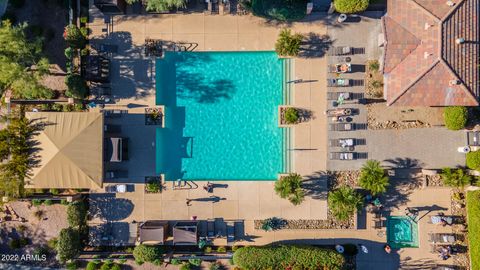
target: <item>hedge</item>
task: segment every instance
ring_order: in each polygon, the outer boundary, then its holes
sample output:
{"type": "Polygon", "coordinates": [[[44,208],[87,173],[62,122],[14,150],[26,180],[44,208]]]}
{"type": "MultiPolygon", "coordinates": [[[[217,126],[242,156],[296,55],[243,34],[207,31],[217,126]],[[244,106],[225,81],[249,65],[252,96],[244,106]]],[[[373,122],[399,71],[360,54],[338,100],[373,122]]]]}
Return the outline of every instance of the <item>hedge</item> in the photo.
{"type": "Polygon", "coordinates": [[[469,191],[466,196],[467,206],[467,219],[469,231],[469,247],[471,262],[471,269],[480,269],[480,191],[469,191]]]}
{"type": "Polygon", "coordinates": [[[468,152],[466,155],[466,163],[467,167],[473,170],[477,170],[480,169],[480,151],[475,151],[473,152],[468,152]]]}
{"type": "Polygon", "coordinates": [[[334,5],[337,12],[342,13],[348,14],[361,12],[366,10],[368,8],[369,4],[369,0],[334,0],[334,5]]]}
{"type": "Polygon", "coordinates": [[[134,250],[133,251],[133,255],[135,259],[135,261],[143,263],[144,262],[152,262],[159,258],[163,255],[163,251],[161,247],[157,246],[148,246],[141,244],[137,246],[136,246],[134,250]]]}
{"type": "Polygon", "coordinates": [[[234,264],[242,269],[247,270],[276,269],[285,269],[290,268],[297,269],[314,270],[321,269],[338,270],[343,269],[345,262],[344,257],[340,254],[333,250],[325,249],[317,247],[307,246],[279,245],[281,246],[273,246],[257,247],[251,246],[239,248],[234,254],[233,257],[234,264]]]}
{"type": "Polygon", "coordinates": [[[445,108],[444,113],[444,121],[447,128],[451,130],[459,130],[464,128],[467,123],[468,116],[468,112],[466,108],[467,107],[456,106],[452,106],[454,107],[449,107],[445,108]]]}

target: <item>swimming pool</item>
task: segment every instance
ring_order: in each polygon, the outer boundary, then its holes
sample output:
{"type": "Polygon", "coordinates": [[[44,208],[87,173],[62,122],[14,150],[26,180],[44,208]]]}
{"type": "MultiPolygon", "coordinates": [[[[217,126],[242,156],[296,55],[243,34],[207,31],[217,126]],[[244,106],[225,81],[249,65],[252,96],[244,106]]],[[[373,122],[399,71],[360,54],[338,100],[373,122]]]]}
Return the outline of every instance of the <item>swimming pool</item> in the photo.
{"type": "Polygon", "coordinates": [[[285,172],[285,136],[286,130],[278,127],[278,106],[284,102],[284,60],[278,58],[275,52],[167,52],[164,58],[156,60],[156,104],[165,106],[165,128],[158,128],[156,134],[156,170],[158,174],[165,174],[167,180],[276,180],[278,174],[285,172]]]}
{"type": "Polygon", "coordinates": [[[417,223],[412,221],[409,217],[403,216],[390,216],[387,220],[387,241],[389,245],[393,248],[418,247],[418,227],[417,223]]]}

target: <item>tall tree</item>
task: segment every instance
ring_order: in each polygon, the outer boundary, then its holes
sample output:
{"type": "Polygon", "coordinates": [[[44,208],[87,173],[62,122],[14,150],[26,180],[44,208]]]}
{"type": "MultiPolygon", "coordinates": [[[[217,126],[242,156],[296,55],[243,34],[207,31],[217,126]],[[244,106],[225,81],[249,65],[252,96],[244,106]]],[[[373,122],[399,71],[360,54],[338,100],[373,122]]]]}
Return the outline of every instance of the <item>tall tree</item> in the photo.
{"type": "Polygon", "coordinates": [[[25,32],[27,25],[26,23],[14,26],[8,21],[1,21],[0,28],[0,95],[7,89],[11,89],[15,97],[31,99],[40,98],[49,98],[53,96],[53,92],[40,83],[43,76],[48,73],[49,64],[47,59],[41,56],[42,47],[42,43],[40,39],[27,39],[25,32]]]}
{"type": "Polygon", "coordinates": [[[274,187],[275,191],[281,198],[288,199],[292,204],[297,205],[301,204],[304,201],[305,193],[301,185],[302,181],[302,177],[298,174],[293,173],[281,178],[276,182],[274,187]]]}

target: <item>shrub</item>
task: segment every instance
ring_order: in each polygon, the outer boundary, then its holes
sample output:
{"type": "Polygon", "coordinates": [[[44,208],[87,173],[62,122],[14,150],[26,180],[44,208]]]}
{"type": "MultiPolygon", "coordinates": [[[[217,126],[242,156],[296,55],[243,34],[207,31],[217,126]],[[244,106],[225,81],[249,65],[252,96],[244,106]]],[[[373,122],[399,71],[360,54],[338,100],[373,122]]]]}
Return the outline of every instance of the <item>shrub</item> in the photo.
{"type": "Polygon", "coordinates": [[[118,264],[113,264],[110,269],[111,270],[121,270],[121,266],[118,264]]]}
{"type": "Polygon", "coordinates": [[[181,265],[180,270],[191,270],[192,267],[191,267],[190,263],[185,263],[181,265]]]}
{"type": "Polygon", "coordinates": [[[284,117],[287,124],[294,124],[298,122],[299,118],[299,114],[297,109],[296,108],[288,107],[290,108],[286,108],[284,113],[284,117]]]}
{"type": "Polygon", "coordinates": [[[471,264],[471,269],[480,269],[480,191],[469,191],[466,195],[466,200],[468,220],[468,233],[469,249],[471,264]]]}
{"type": "Polygon", "coordinates": [[[151,180],[147,183],[146,187],[146,191],[149,192],[153,193],[157,193],[161,191],[161,185],[159,181],[155,180],[151,180]]]}
{"type": "Polygon", "coordinates": [[[279,56],[295,56],[299,55],[301,42],[304,37],[300,34],[292,34],[290,29],[283,29],[280,33],[275,45],[275,50],[279,56]]]}
{"type": "Polygon", "coordinates": [[[68,262],[66,266],[66,269],[69,270],[76,270],[78,267],[76,262],[74,261],[70,262],[68,262]]]}
{"type": "Polygon", "coordinates": [[[65,57],[68,59],[72,59],[74,55],[75,51],[75,49],[71,47],[67,47],[64,52],[65,57]]]}
{"type": "Polygon", "coordinates": [[[234,245],[233,247],[232,245],[232,250],[234,253],[237,249],[238,251],[239,246],[234,245]]]}
{"type": "Polygon", "coordinates": [[[58,238],[58,242],[56,246],[57,254],[60,261],[63,262],[70,260],[74,258],[79,254],[81,247],[80,236],[78,231],[72,228],[66,228],[61,230],[58,238]]]}
{"type": "Polygon", "coordinates": [[[367,9],[369,4],[369,0],[335,0],[334,3],[335,8],[337,12],[342,13],[348,14],[361,12],[366,10],[367,9]]]}
{"type": "Polygon", "coordinates": [[[89,55],[90,51],[88,48],[83,48],[80,52],[81,56],[85,56],[89,55]]]}
{"type": "Polygon", "coordinates": [[[95,262],[91,261],[89,261],[86,267],[86,270],[96,270],[97,268],[97,264],[95,262]]]}
{"type": "Polygon", "coordinates": [[[86,27],[81,27],[80,30],[81,34],[85,37],[89,36],[88,35],[89,29],[86,27]]]}
{"type": "Polygon", "coordinates": [[[380,166],[380,162],[375,160],[368,160],[363,166],[359,178],[359,185],[373,194],[371,195],[376,195],[385,192],[388,185],[389,178],[385,173],[384,169],[380,166]]]}
{"type": "Polygon", "coordinates": [[[77,201],[68,205],[67,210],[67,220],[70,227],[74,228],[78,228],[82,227],[86,225],[87,207],[83,201],[77,201]]]}
{"type": "Polygon", "coordinates": [[[204,249],[204,253],[211,253],[212,251],[212,247],[210,246],[206,246],[204,249]]]}
{"type": "Polygon", "coordinates": [[[44,212],[43,210],[37,210],[34,212],[34,216],[39,220],[41,220],[43,218],[44,212]]]}
{"type": "Polygon", "coordinates": [[[84,47],[86,43],[86,39],[85,37],[80,30],[76,25],[71,24],[67,26],[66,26],[64,30],[64,34],[63,35],[66,42],[71,46],[75,48],[80,49],[84,47]]]}
{"type": "Polygon", "coordinates": [[[467,123],[468,116],[468,112],[466,108],[465,107],[457,106],[452,106],[454,107],[449,107],[445,108],[444,113],[444,119],[446,127],[451,130],[459,130],[464,128],[467,123]]]}
{"type": "Polygon", "coordinates": [[[175,258],[171,259],[170,263],[173,265],[180,265],[181,263],[181,261],[175,258]]]}
{"type": "Polygon", "coordinates": [[[330,192],[328,196],[328,205],[331,212],[335,218],[342,221],[346,220],[362,207],[363,203],[362,197],[352,188],[344,186],[330,192]]]}
{"type": "Polygon", "coordinates": [[[379,60],[373,60],[375,61],[370,61],[368,67],[369,65],[369,70],[375,72],[379,71],[380,67],[380,65],[378,61],[379,60]]]}
{"type": "Polygon", "coordinates": [[[9,246],[12,249],[18,249],[22,247],[20,243],[20,240],[18,239],[12,239],[11,241],[10,239],[9,246]]]}
{"type": "Polygon", "coordinates": [[[37,256],[39,256],[46,255],[50,253],[50,251],[47,246],[37,246],[39,247],[35,247],[34,251],[33,249],[33,254],[37,256]]]}
{"type": "Polygon", "coordinates": [[[301,204],[304,201],[305,193],[301,185],[302,181],[302,177],[298,174],[292,173],[287,176],[282,177],[277,181],[275,183],[275,188],[274,186],[275,191],[281,198],[288,199],[292,204],[297,205],[301,204]]]}
{"type": "Polygon", "coordinates": [[[85,81],[80,75],[76,74],[70,74],[65,77],[65,85],[66,83],[68,89],[65,93],[65,95],[72,98],[76,98],[83,99],[87,94],[87,86],[85,81]]]}
{"type": "Polygon", "coordinates": [[[84,16],[80,17],[80,21],[83,25],[84,24],[88,23],[88,17],[84,16]]]}
{"type": "Polygon", "coordinates": [[[163,260],[161,259],[157,259],[152,262],[152,263],[157,266],[161,266],[163,264],[163,260]]]}
{"type": "Polygon", "coordinates": [[[214,262],[210,264],[209,269],[210,270],[218,270],[222,269],[222,265],[218,262],[214,262]]]}
{"type": "Polygon", "coordinates": [[[110,268],[110,264],[106,263],[103,263],[100,268],[100,270],[109,270],[110,268]]]}
{"type": "Polygon", "coordinates": [[[66,199],[62,199],[60,202],[60,204],[64,205],[68,205],[69,204],[67,200],[66,199]]]}
{"type": "Polygon", "coordinates": [[[56,246],[58,242],[58,239],[54,237],[47,241],[47,246],[51,249],[56,249],[56,246]]]}
{"type": "Polygon", "coordinates": [[[167,11],[171,9],[181,8],[185,7],[187,1],[183,0],[149,0],[147,3],[146,10],[150,12],[162,12],[167,11]]]}
{"type": "Polygon", "coordinates": [[[285,220],[276,217],[272,217],[264,220],[262,222],[261,228],[265,231],[271,231],[281,229],[285,224],[285,220]]]}
{"type": "Polygon", "coordinates": [[[466,155],[466,163],[467,167],[473,170],[477,170],[480,169],[480,151],[475,151],[473,152],[468,152],[466,155]]]}
{"type": "Polygon", "coordinates": [[[374,80],[370,82],[370,86],[375,89],[382,88],[383,86],[383,85],[382,81],[378,80],[374,80]]]}
{"type": "Polygon", "coordinates": [[[46,199],[44,202],[45,205],[48,206],[52,205],[53,203],[54,202],[50,199],[46,199]]]}
{"type": "Polygon", "coordinates": [[[136,246],[133,251],[133,255],[136,261],[141,262],[152,262],[156,259],[162,256],[163,252],[162,248],[157,246],[147,246],[145,245],[141,244],[137,246],[136,246]]]}
{"type": "Polygon", "coordinates": [[[192,266],[197,266],[197,267],[201,265],[202,261],[201,259],[189,259],[189,264],[194,265],[192,266]]]}
{"type": "Polygon", "coordinates": [[[282,246],[273,246],[257,247],[251,246],[239,248],[233,255],[234,263],[242,269],[246,270],[261,269],[285,269],[287,265],[292,269],[297,269],[312,270],[321,269],[338,270],[342,269],[345,263],[344,257],[340,254],[333,250],[324,249],[316,247],[308,246],[281,245],[282,246]]]}
{"type": "Polygon", "coordinates": [[[459,168],[460,169],[453,170],[449,168],[444,168],[441,174],[442,180],[444,185],[457,188],[464,188],[465,186],[470,184],[472,180],[472,177],[464,172],[464,170],[459,168]]]}
{"type": "Polygon", "coordinates": [[[61,192],[57,189],[50,189],[49,192],[53,195],[59,195],[60,193],[61,192]]]}
{"type": "Polygon", "coordinates": [[[226,250],[227,252],[226,247],[222,246],[220,246],[217,248],[217,252],[222,253],[226,252],[226,250]]]}
{"type": "Polygon", "coordinates": [[[32,205],[37,207],[41,205],[42,203],[43,202],[39,199],[32,199],[32,205]]]}

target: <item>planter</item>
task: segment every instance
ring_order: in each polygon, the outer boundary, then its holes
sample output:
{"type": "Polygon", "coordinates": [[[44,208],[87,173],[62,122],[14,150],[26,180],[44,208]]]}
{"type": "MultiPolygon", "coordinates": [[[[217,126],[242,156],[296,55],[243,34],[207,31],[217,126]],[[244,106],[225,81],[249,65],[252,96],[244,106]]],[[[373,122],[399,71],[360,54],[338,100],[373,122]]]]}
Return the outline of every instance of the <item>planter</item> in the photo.
{"type": "Polygon", "coordinates": [[[300,122],[300,118],[298,109],[297,109],[293,106],[284,105],[278,107],[278,123],[279,127],[292,127],[300,122]],[[292,108],[296,110],[297,114],[297,121],[293,123],[289,122],[287,122],[286,117],[287,110],[291,110],[292,108]]]}
{"type": "Polygon", "coordinates": [[[145,125],[158,125],[164,127],[164,120],[163,122],[164,116],[164,110],[163,106],[161,107],[149,108],[145,108],[145,125]]]}
{"type": "Polygon", "coordinates": [[[145,193],[153,194],[157,193],[161,193],[163,189],[162,178],[161,176],[148,176],[146,177],[145,178],[145,190],[144,188],[145,193]]]}

